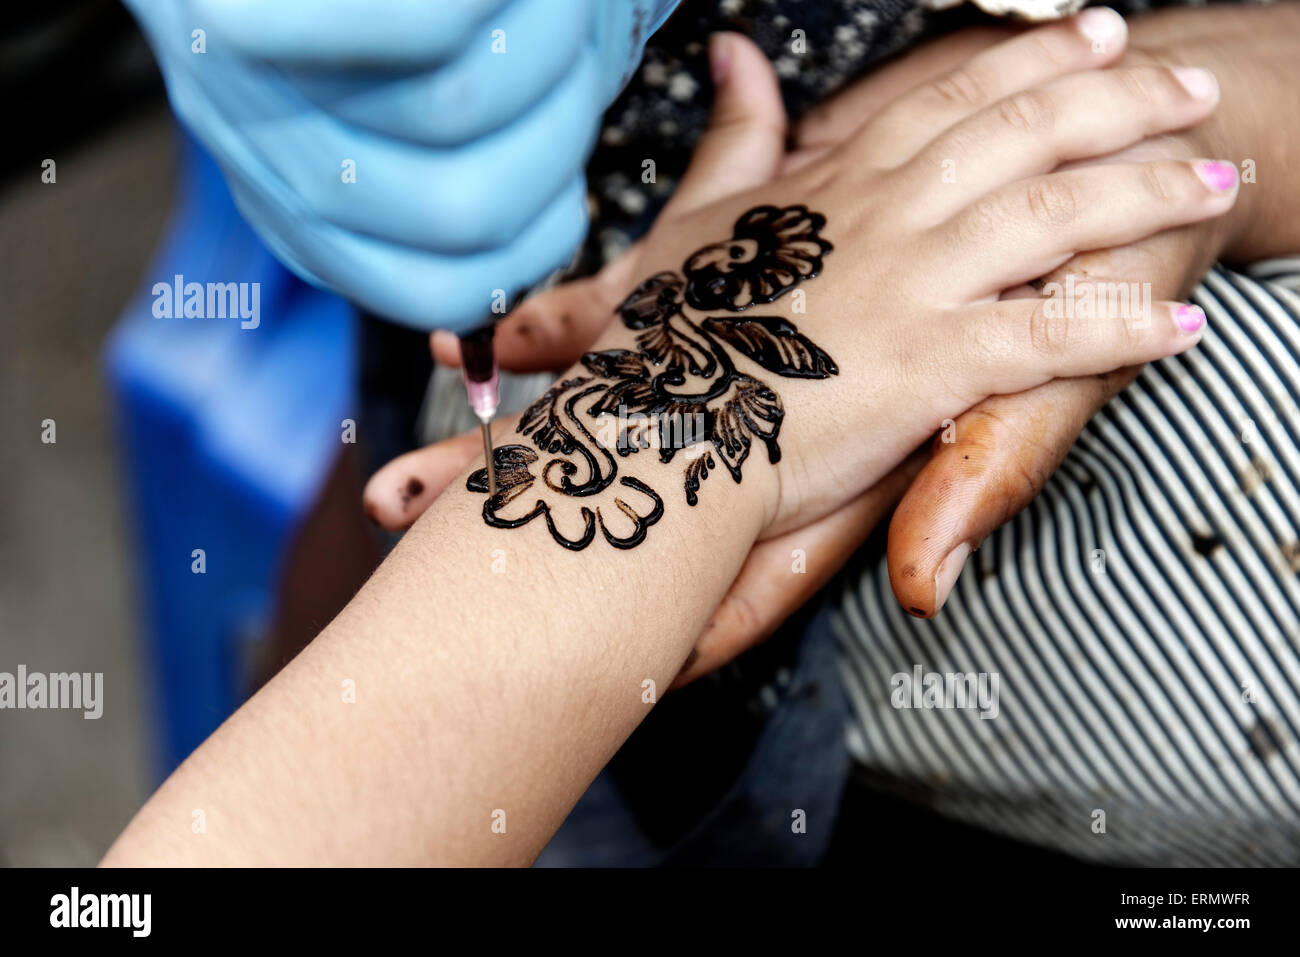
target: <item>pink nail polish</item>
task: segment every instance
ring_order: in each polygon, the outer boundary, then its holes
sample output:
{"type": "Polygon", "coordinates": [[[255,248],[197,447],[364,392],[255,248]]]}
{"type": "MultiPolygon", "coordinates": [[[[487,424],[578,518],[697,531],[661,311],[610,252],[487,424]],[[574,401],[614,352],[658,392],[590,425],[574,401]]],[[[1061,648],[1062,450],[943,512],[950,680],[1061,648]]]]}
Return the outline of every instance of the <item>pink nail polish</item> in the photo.
{"type": "Polygon", "coordinates": [[[1177,309],[1175,318],[1180,329],[1185,333],[1195,333],[1203,327],[1206,321],[1206,315],[1200,307],[1190,304],[1184,304],[1177,309]]]}
{"type": "Polygon", "coordinates": [[[1198,175],[1205,184],[1212,189],[1220,192],[1232,189],[1237,180],[1237,173],[1235,167],[1230,163],[1215,161],[1207,161],[1196,164],[1196,170],[1198,175]]]}

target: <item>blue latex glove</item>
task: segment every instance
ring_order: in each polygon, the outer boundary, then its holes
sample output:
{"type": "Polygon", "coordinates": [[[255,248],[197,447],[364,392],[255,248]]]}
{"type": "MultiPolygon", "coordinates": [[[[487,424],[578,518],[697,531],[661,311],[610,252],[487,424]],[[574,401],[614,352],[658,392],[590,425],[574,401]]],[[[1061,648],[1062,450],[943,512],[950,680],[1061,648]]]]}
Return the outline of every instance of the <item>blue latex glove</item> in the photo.
{"type": "Polygon", "coordinates": [[[510,298],[570,261],[587,230],[584,170],[603,112],[639,62],[645,41],[679,0],[125,0],[149,36],[177,114],[221,163],[240,209],[278,257],[306,280],[409,326],[464,332],[489,320],[495,289],[510,298]],[[195,52],[194,30],[202,30],[207,52],[195,52]],[[355,163],[355,182],[344,182],[346,161],[355,163]]]}

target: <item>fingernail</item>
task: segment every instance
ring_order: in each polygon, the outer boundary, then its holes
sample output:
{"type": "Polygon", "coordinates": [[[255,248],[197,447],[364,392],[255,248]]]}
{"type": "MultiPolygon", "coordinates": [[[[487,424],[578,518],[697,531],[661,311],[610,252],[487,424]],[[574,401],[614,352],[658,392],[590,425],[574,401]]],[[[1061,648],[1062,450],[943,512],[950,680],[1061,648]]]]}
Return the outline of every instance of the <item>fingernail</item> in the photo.
{"type": "Polygon", "coordinates": [[[1125,31],[1125,23],[1122,16],[1114,10],[1106,7],[1097,7],[1084,10],[1078,15],[1077,24],[1082,34],[1091,41],[1095,52],[1106,52],[1111,42],[1117,40],[1125,31]]]}
{"type": "Polygon", "coordinates": [[[1209,71],[1201,68],[1191,67],[1174,67],[1172,72],[1191,97],[1202,100],[1215,100],[1218,96],[1219,88],[1215,76],[1209,71]]]}
{"type": "Polygon", "coordinates": [[[1230,190],[1235,186],[1237,179],[1237,172],[1235,166],[1231,163],[1219,161],[1204,161],[1194,164],[1198,176],[1210,189],[1220,192],[1230,190]]]}
{"type": "Polygon", "coordinates": [[[710,36],[709,45],[709,57],[712,81],[715,87],[721,86],[725,81],[729,71],[731,58],[730,40],[724,33],[716,33],[710,36]]]}
{"type": "Polygon", "coordinates": [[[941,609],[948,598],[971,552],[970,545],[963,543],[952,550],[941,563],[935,576],[936,588],[936,598],[935,609],[936,613],[941,609]]]}
{"type": "Polygon", "coordinates": [[[1206,323],[1206,315],[1200,307],[1192,304],[1184,304],[1177,309],[1175,315],[1176,323],[1182,332],[1190,334],[1200,331],[1206,323]]]}

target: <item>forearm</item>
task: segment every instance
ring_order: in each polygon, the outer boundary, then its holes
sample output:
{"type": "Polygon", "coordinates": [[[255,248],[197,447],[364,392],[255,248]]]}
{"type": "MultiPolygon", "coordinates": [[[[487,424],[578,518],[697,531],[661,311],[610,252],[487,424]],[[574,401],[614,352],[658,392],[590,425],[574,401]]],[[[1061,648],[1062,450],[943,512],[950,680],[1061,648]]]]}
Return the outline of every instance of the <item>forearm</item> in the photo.
{"type": "Polygon", "coordinates": [[[157,792],[110,851],[105,864],[525,864],[535,857],[594,776],[666,689],[752,544],[762,516],[751,506],[760,478],[736,486],[726,479],[693,509],[669,508],[641,546],[617,551],[599,540],[583,552],[558,548],[540,521],[512,531],[487,527],[482,519],[482,496],[467,493],[462,479],[430,509],[349,605],[312,645],[217,731],[157,792]],[[492,828],[498,811],[504,813],[504,834],[492,828]],[[195,834],[196,812],[202,812],[206,830],[195,834]]]}

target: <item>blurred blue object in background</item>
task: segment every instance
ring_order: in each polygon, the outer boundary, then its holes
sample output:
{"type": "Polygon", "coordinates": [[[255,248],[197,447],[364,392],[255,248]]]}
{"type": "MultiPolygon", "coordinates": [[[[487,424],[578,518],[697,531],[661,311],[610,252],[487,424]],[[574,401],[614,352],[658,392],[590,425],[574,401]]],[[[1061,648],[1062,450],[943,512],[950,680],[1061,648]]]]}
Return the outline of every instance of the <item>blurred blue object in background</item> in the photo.
{"type": "Polygon", "coordinates": [[[138,562],[138,586],[155,696],[160,777],[168,773],[236,708],[248,690],[242,667],[247,642],[265,634],[287,548],[342,448],[344,419],[356,419],[356,312],[347,302],[302,283],[273,257],[239,215],[216,164],[187,136],[177,209],[163,245],[109,339],[105,360],[113,395],[125,483],[130,495],[138,562]],[[188,283],[260,283],[260,321],[256,328],[242,328],[240,318],[160,318],[155,315],[154,283],[171,284],[178,274],[188,283]],[[199,548],[205,570],[197,573],[199,548]]]}

